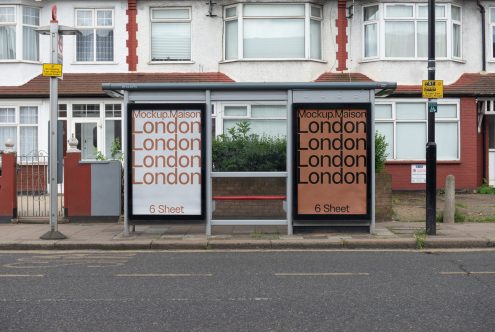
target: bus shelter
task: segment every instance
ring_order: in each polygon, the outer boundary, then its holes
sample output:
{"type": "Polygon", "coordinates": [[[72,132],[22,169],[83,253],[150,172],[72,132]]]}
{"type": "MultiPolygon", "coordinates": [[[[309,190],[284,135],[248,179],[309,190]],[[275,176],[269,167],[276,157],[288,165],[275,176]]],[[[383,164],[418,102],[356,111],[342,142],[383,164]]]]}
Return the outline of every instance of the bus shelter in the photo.
{"type": "Polygon", "coordinates": [[[289,236],[295,227],[330,226],[363,226],[373,230],[375,221],[374,104],[375,96],[384,96],[396,89],[396,84],[387,82],[345,83],[106,83],[101,86],[109,95],[124,99],[123,147],[124,151],[124,233],[128,234],[130,225],[149,223],[167,223],[194,222],[205,223],[206,235],[211,235],[213,225],[285,225],[289,236]],[[212,114],[217,103],[280,103],[286,106],[286,171],[268,172],[220,172],[213,169],[212,144],[214,137],[212,114]],[[212,184],[215,178],[282,178],[285,182],[285,194],[270,195],[213,195],[212,184]],[[284,217],[275,219],[243,218],[214,218],[213,212],[217,203],[224,200],[251,201],[280,201],[284,208],[284,217]]]}

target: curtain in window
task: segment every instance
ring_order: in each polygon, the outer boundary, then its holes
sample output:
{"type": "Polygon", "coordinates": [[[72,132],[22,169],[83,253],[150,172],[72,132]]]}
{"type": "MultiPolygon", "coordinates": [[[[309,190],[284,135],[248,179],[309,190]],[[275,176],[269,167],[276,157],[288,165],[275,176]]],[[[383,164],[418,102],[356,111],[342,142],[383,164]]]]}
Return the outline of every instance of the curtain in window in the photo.
{"type": "Polygon", "coordinates": [[[321,51],[321,22],[317,20],[310,20],[310,58],[313,59],[320,59],[322,58],[321,51]]]}
{"type": "Polygon", "coordinates": [[[394,132],[393,123],[375,123],[375,126],[376,132],[380,133],[380,134],[385,136],[385,140],[388,145],[387,146],[386,151],[387,157],[385,157],[389,160],[393,160],[394,158],[394,153],[393,149],[394,145],[394,132]]]}
{"type": "Polygon", "coordinates": [[[435,123],[435,138],[437,145],[437,156],[438,160],[455,160],[459,158],[458,153],[458,123],[440,122],[435,123]]]}
{"type": "Polygon", "coordinates": [[[76,61],[94,61],[94,30],[87,30],[79,29],[81,33],[77,35],[76,40],[77,45],[76,50],[76,61]]]}
{"type": "Polygon", "coordinates": [[[16,122],[15,109],[16,108],[0,108],[0,124],[16,123],[14,122],[16,122]]]}
{"type": "Polygon", "coordinates": [[[105,29],[97,29],[96,32],[96,61],[113,61],[113,30],[105,29]]]}
{"type": "Polygon", "coordinates": [[[304,41],[304,19],[246,19],[244,22],[244,58],[305,58],[304,41]]]}
{"type": "Polygon", "coordinates": [[[35,27],[23,26],[23,60],[39,61],[39,34],[35,31],[35,27]]]}
{"type": "Polygon", "coordinates": [[[230,21],[225,22],[225,60],[238,59],[238,20],[230,21]]]}
{"type": "Polygon", "coordinates": [[[20,124],[37,124],[38,120],[38,109],[35,105],[31,107],[20,107],[20,124]]]}
{"type": "MultiPolygon", "coordinates": [[[[436,40],[435,41],[435,57],[447,57],[447,39],[446,22],[436,22],[435,27],[436,40]]],[[[417,22],[417,43],[418,57],[428,57],[428,22],[417,22]]]]}
{"type": "Polygon", "coordinates": [[[415,55],[414,25],[414,22],[404,21],[406,22],[392,22],[385,22],[385,57],[414,57],[415,55]]]}
{"type": "MultiPolygon", "coordinates": [[[[15,144],[17,144],[16,127],[6,127],[0,126],[0,149],[3,150],[5,149],[5,143],[7,139],[11,139],[14,143],[15,144]]],[[[14,146],[14,149],[17,150],[17,146],[14,146]]]]}
{"type": "Polygon", "coordinates": [[[16,59],[16,30],[15,26],[0,26],[0,60],[12,59],[16,59]]]}
{"type": "Polygon", "coordinates": [[[191,27],[190,23],[152,23],[152,34],[151,38],[152,46],[152,61],[185,61],[191,59],[191,27]]]}
{"type": "Polygon", "coordinates": [[[26,155],[37,155],[38,151],[38,127],[25,126],[27,127],[20,127],[20,141],[19,154],[26,155]]]}
{"type": "Polygon", "coordinates": [[[460,25],[457,24],[453,24],[453,34],[452,38],[453,38],[452,42],[453,48],[452,50],[453,54],[451,54],[455,57],[461,57],[461,29],[460,25]]]}
{"type": "Polygon", "coordinates": [[[365,31],[364,52],[364,56],[367,57],[373,57],[377,56],[378,51],[377,44],[377,24],[368,24],[366,25],[365,26],[365,31]]]}
{"type": "Polygon", "coordinates": [[[426,131],[426,123],[401,123],[396,123],[397,133],[397,159],[408,160],[421,160],[425,159],[426,131]]]}

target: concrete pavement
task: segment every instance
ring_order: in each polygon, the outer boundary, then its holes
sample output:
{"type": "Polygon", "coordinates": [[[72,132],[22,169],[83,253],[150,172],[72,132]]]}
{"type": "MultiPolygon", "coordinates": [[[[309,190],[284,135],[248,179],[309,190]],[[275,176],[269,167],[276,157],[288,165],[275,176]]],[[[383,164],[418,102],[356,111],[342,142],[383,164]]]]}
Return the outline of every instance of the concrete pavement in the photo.
{"type": "Polygon", "coordinates": [[[67,250],[83,250],[87,249],[106,250],[139,250],[154,249],[175,250],[240,249],[428,249],[451,248],[486,248],[495,247],[495,223],[475,223],[437,224],[437,236],[428,236],[424,234],[425,223],[383,222],[377,223],[373,235],[348,229],[340,232],[331,229],[319,230],[312,229],[304,232],[296,232],[291,236],[286,235],[286,226],[217,226],[213,228],[213,235],[207,238],[204,225],[140,225],[127,237],[123,235],[123,225],[118,223],[75,223],[59,224],[59,230],[68,238],[63,240],[41,240],[40,236],[50,229],[48,224],[0,224],[0,250],[46,250],[50,249],[67,250]]]}

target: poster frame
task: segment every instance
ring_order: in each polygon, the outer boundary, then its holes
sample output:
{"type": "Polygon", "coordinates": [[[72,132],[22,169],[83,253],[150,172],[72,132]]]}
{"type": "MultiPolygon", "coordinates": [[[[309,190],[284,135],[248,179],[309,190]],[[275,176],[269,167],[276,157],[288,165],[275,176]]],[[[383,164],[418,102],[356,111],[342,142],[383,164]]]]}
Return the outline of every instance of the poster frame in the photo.
{"type": "Polygon", "coordinates": [[[206,190],[207,182],[205,181],[206,171],[206,108],[206,103],[131,103],[127,103],[127,109],[126,120],[128,124],[127,137],[127,158],[127,177],[128,187],[127,191],[128,197],[128,217],[130,224],[155,223],[170,223],[197,222],[206,221],[206,190]],[[195,215],[162,215],[164,214],[151,215],[133,214],[133,200],[132,167],[133,163],[132,144],[132,112],[150,109],[159,111],[182,110],[199,110],[201,115],[200,117],[201,125],[201,189],[200,193],[201,197],[201,214],[195,215]]]}
{"type": "Polygon", "coordinates": [[[336,224],[341,225],[357,226],[370,225],[372,220],[372,181],[374,181],[374,174],[372,174],[372,154],[374,150],[372,135],[372,123],[373,119],[372,110],[372,103],[367,102],[361,103],[294,103],[292,106],[292,133],[293,137],[292,150],[292,161],[293,165],[292,174],[292,194],[293,198],[292,205],[292,216],[296,227],[299,222],[302,224],[309,223],[312,225],[331,226],[336,224]],[[367,166],[367,170],[368,178],[366,192],[366,205],[367,203],[366,213],[362,214],[299,214],[298,209],[298,197],[299,159],[298,149],[299,145],[298,132],[299,128],[298,111],[302,109],[309,109],[314,108],[325,110],[344,109],[364,109],[367,113],[367,122],[366,126],[368,147],[366,156],[368,161],[367,166]]]}

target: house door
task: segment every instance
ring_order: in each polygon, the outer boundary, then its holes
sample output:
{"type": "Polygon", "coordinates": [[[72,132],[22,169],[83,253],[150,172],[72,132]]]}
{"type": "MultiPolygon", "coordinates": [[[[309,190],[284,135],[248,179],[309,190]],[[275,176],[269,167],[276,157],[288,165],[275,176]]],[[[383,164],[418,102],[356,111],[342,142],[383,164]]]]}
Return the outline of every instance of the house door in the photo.
{"type": "Polygon", "coordinates": [[[489,161],[488,165],[489,169],[488,175],[489,179],[489,183],[491,186],[495,186],[495,115],[490,115],[486,116],[487,120],[488,120],[489,128],[488,132],[489,136],[488,142],[489,140],[488,149],[488,155],[489,161]]]}
{"type": "Polygon", "coordinates": [[[98,150],[99,132],[99,127],[98,122],[75,122],[73,131],[78,141],[78,148],[81,152],[81,156],[83,160],[92,159],[97,159],[98,150]]]}

